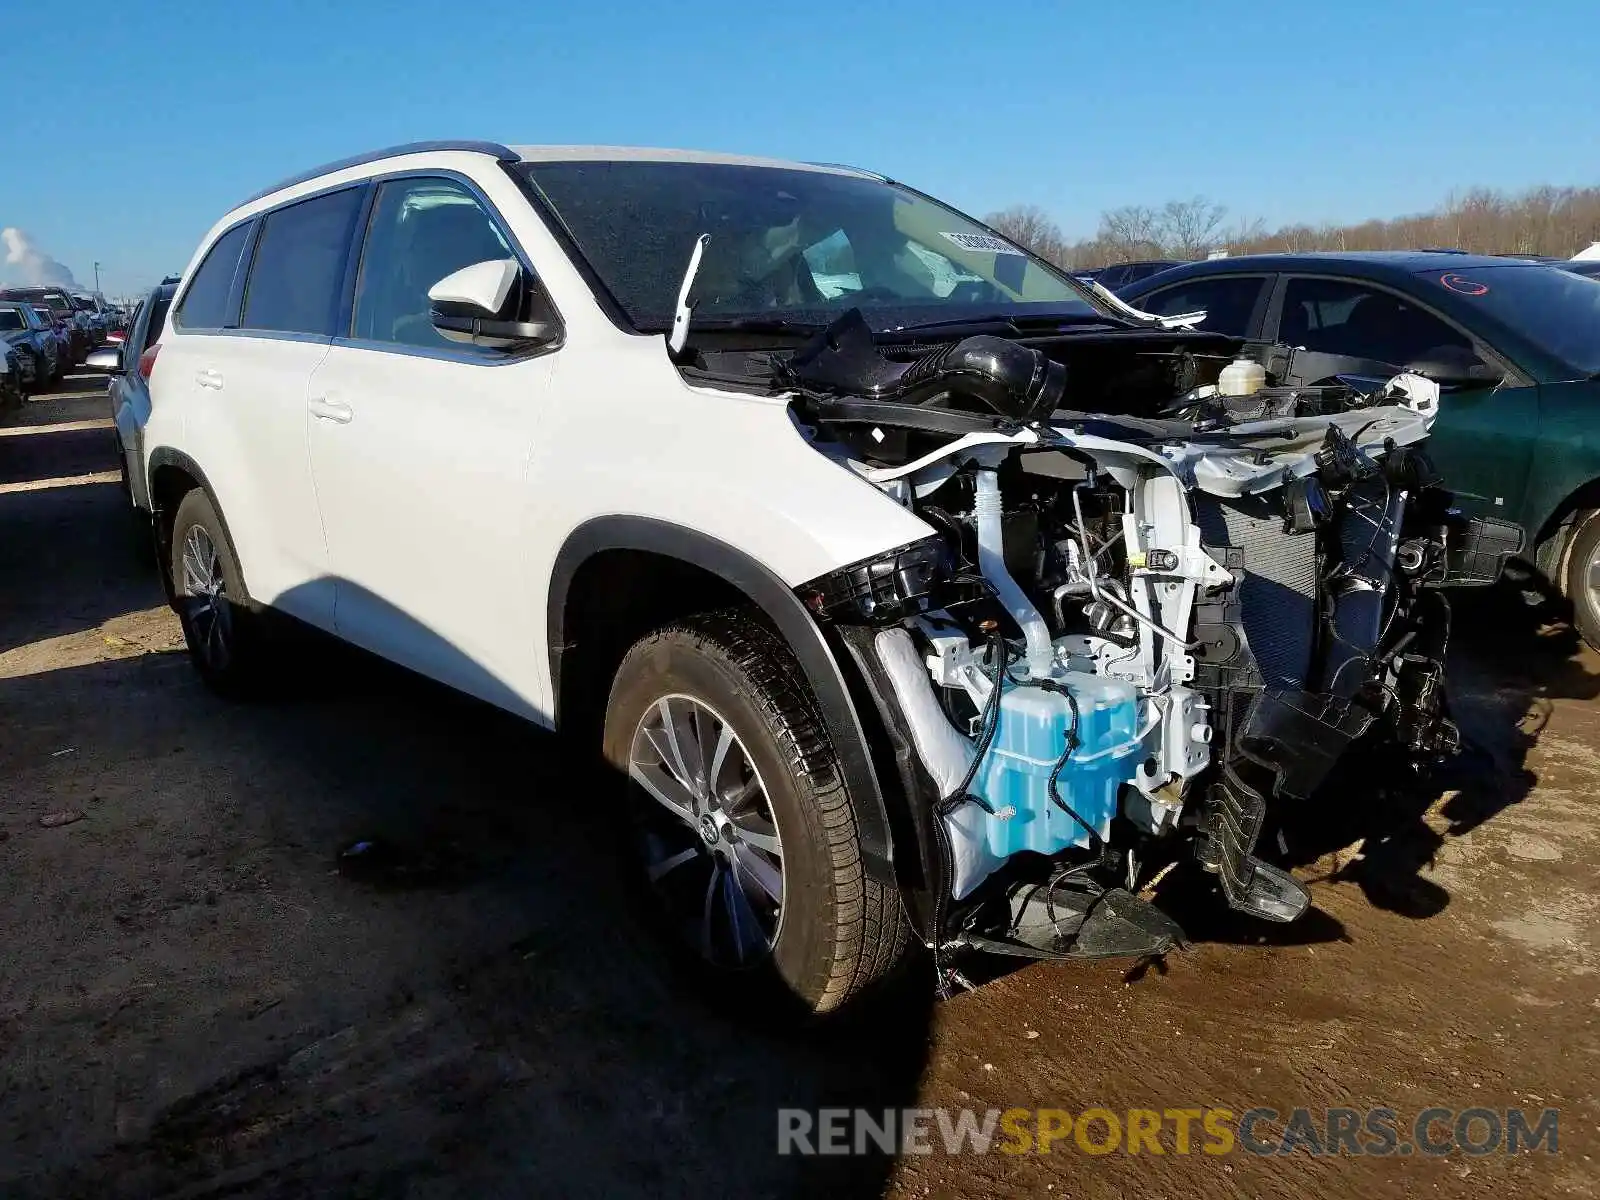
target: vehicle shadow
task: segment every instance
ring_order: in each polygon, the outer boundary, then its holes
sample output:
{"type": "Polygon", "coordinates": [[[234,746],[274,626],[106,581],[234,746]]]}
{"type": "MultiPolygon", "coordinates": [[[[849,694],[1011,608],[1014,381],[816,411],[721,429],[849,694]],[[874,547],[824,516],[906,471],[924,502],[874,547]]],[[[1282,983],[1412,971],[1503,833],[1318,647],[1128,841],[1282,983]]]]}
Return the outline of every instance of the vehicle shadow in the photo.
{"type": "Polygon", "coordinates": [[[1497,587],[1453,593],[1453,632],[1448,664],[1451,712],[1462,732],[1463,751],[1451,762],[1421,778],[1368,761],[1349,761],[1312,802],[1290,813],[1282,828],[1286,862],[1301,867],[1334,861],[1321,878],[1356,883],[1376,907],[1424,919],[1447,907],[1450,894],[1427,874],[1445,843],[1478,827],[1527,797],[1539,780],[1525,762],[1550,717],[1554,700],[1600,697],[1600,677],[1593,658],[1554,602],[1532,602],[1519,583],[1508,580],[1497,587]]]}
{"type": "Polygon", "coordinates": [[[115,481],[55,483],[118,469],[108,428],[59,432],[7,430],[0,438],[0,598],[0,651],[97,626],[107,619],[163,603],[161,586],[147,552],[148,539],[115,481]]]}
{"type": "MultiPolygon", "coordinates": [[[[111,837],[126,816],[130,842],[110,841],[52,885],[73,896],[73,952],[115,961],[158,956],[181,1003],[90,1015],[90,1027],[113,1032],[46,1045],[24,1038],[0,1056],[56,1056],[53,1095],[117,1092],[116,1136],[63,1114],[59,1100],[7,1115],[0,1159],[35,1160],[0,1188],[9,1196],[306,1195],[881,1195],[894,1161],[887,1156],[779,1156],[780,1108],[914,1106],[931,1023],[932,978],[921,972],[873,1009],[845,1022],[798,1029],[770,1019],[734,989],[688,987],[681,963],[646,932],[622,882],[617,779],[529,724],[363,655],[310,638],[294,665],[299,697],[242,706],[210,697],[174,653],[0,680],[0,707],[52,731],[91,694],[146,725],[137,757],[121,746],[97,767],[96,788],[128,811],[90,813],[97,837],[111,837]],[[359,841],[383,848],[377,861],[341,870],[340,854],[359,841]],[[225,961],[226,986],[198,985],[225,961]]],[[[70,983],[49,957],[66,949],[16,955],[7,971],[70,983]]],[[[81,755],[95,754],[92,730],[72,735],[81,755]]]]}

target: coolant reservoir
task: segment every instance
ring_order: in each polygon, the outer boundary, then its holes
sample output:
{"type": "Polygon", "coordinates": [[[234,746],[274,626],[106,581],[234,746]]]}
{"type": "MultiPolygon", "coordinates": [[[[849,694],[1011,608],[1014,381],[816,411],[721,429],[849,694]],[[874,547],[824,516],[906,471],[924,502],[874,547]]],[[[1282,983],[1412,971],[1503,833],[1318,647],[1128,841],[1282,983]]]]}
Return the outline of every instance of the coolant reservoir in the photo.
{"type": "Polygon", "coordinates": [[[1217,385],[1219,394],[1226,396],[1248,396],[1266,386],[1266,371],[1262,365],[1252,360],[1241,358],[1231,363],[1221,371],[1217,385]]]}
{"type": "MultiPolygon", "coordinates": [[[[997,730],[971,787],[1000,814],[1012,809],[1010,817],[984,815],[983,834],[990,854],[1001,860],[1023,849],[1051,855],[1071,846],[1089,846],[1090,832],[1050,800],[1048,782],[1060,759],[1073,718],[1067,698],[1059,693],[1006,681],[1003,686],[997,730]]],[[[1086,673],[1057,670],[1054,679],[1068,688],[1078,707],[1077,746],[1058,777],[1057,790],[1063,801],[1103,838],[1108,838],[1110,823],[1117,810],[1119,786],[1133,778],[1137,764],[1137,702],[1135,685],[1086,673]]]]}

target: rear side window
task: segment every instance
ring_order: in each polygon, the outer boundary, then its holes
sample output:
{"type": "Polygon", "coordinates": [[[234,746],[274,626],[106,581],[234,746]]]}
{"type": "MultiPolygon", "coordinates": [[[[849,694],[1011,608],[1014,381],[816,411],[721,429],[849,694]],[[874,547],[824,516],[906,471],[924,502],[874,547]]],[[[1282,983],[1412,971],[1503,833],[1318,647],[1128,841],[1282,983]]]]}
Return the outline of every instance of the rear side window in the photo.
{"type": "Polygon", "coordinates": [[[235,227],[219,238],[199,267],[178,311],[178,323],[184,328],[221,328],[228,317],[228,301],[234,277],[250,226],[248,222],[235,227]]]}
{"type": "Polygon", "coordinates": [[[1158,291],[1136,304],[1141,310],[1164,316],[1172,316],[1203,310],[1207,316],[1198,328],[1234,336],[1247,336],[1250,332],[1251,320],[1268,279],[1264,276],[1228,276],[1188,281],[1158,291]]]}
{"type": "Polygon", "coordinates": [[[361,202],[361,189],[351,188],[290,205],[267,215],[253,260],[240,323],[243,328],[329,336],[333,335],[352,225],[361,202]]]}
{"type": "Polygon", "coordinates": [[[138,348],[140,352],[159,340],[162,334],[167,314],[172,302],[171,295],[157,297],[143,306],[148,311],[148,318],[141,343],[138,348]]]}

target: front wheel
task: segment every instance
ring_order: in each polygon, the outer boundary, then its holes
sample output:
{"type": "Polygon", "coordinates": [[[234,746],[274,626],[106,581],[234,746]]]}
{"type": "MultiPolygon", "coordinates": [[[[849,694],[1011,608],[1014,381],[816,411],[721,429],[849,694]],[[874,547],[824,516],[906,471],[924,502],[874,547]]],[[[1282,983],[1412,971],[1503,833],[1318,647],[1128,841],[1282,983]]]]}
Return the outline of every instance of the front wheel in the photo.
{"type": "Polygon", "coordinates": [[[807,684],[782,640],[746,612],[730,610],[684,620],[645,637],[627,653],[615,678],[606,712],[604,746],[606,761],[626,780],[627,818],[634,863],[655,919],[705,969],[725,979],[737,976],[787,994],[813,1014],[835,1010],[889,976],[906,955],[910,934],[894,889],[865,875],[854,806],[807,684]]]}

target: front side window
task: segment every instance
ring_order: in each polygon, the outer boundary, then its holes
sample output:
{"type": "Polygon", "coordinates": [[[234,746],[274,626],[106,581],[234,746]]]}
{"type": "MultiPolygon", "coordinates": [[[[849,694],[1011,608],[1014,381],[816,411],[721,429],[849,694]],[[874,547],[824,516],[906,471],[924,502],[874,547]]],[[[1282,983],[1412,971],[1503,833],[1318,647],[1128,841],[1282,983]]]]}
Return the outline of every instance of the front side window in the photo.
{"type": "Polygon", "coordinates": [[[696,320],[711,323],[755,319],[826,323],[854,306],[879,330],[911,323],[994,316],[1088,318],[1096,315],[1062,273],[950,208],[890,182],[836,171],[750,164],[644,160],[555,161],[524,163],[523,170],[573,238],[580,254],[636,330],[660,331],[669,328],[681,282],[697,237],[710,235],[695,284],[696,320]]]}
{"type": "Polygon", "coordinates": [[[1360,282],[1302,277],[1291,279],[1286,287],[1278,340],[1309,350],[1401,367],[1437,357],[1441,351],[1476,355],[1471,340],[1437,317],[1402,297],[1360,282]]]}
{"type": "Polygon", "coordinates": [[[20,311],[15,309],[0,308],[0,331],[15,331],[22,330],[28,327],[20,311]]]}
{"type": "Polygon", "coordinates": [[[248,222],[230,230],[217,240],[197,270],[177,313],[178,325],[189,328],[213,329],[222,327],[228,316],[228,303],[233,281],[250,226],[248,222]]]}
{"type": "Polygon", "coordinates": [[[404,346],[471,352],[472,348],[444,338],[432,324],[428,291],[442,279],[469,265],[514,257],[508,242],[474,194],[457,182],[442,178],[413,178],[384,182],[372,210],[362,256],[354,307],[352,337],[404,346]]]}
{"type": "Polygon", "coordinates": [[[240,324],[242,328],[325,336],[334,334],[352,226],[361,203],[361,189],[351,188],[291,204],[266,215],[247,284],[240,324]]]}
{"type": "Polygon", "coordinates": [[[1134,305],[1140,309],[1163,316],[1172,316],[1204,310],[1206,317],[1197,328],[1237,336],[1249,336],[1253,315],[1268,278],[1261,276],[1227,276],[1185,281],[1158,291],[1134,305]]]}

